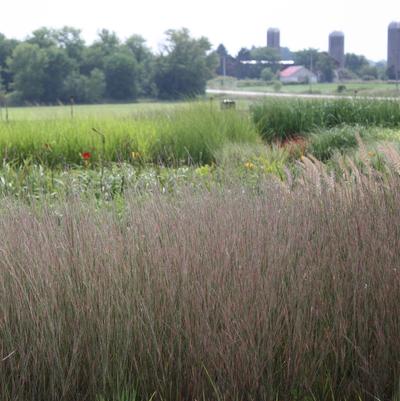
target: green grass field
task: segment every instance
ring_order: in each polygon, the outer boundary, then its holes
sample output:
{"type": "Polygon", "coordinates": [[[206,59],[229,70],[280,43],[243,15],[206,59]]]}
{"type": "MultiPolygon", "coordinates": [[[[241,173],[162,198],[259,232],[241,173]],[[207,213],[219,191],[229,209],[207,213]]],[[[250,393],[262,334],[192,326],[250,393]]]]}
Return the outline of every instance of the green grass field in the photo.
{"type": "Polygon", "coordinates": [[[209,101],[182,104],[176,103],[145,104],[102,106],[77,106],[72,117],[67,106],[48,108],[24,108],[10,109],[8,121],[4,120],[0,123],[0,156],[4,161],[20,164],[28,160],[32,162],[54,167],[66,166],[74,164],[109,162],[130,162],[139,159],[144,162],[162,163],[172,165],[184,163],[211,163],[214,159],[214,154],[226,142],[255,142],[259,139],[248,115],[232,111],[221,111],[217,105],[209,101]],[[82,157],[83,153],[90,154],[85,161],[82,157]]]}
{"type": "MultiPolygon", "coordinates": [[[[186,104],[188,102],[145,102],[143,103],[117,104],[78,105],[74,105],[72,109],[70,105],[47,106],[12,107],[8,109],[8,116],[10,121],[33,120],[38,120],[49,119],[53,120],[62,119],[70,119],[72,114],[73,118],[102,118],[106,117],[123,118],[133,117],[144,114],[148,114],[162,112],[170,112],[186,104]]],[[[3,106],[0,116],[3,122],[6,118],[6,111],[3,106]]]]}
{"type": "MultiPolygon", "coordinates": [[[[399,96],[399,92],[394,83],[389,83],[381,81],[361,81],[357,82],[320,83],[310,85],[308,84],[285,84],[280,87],[279,93],[307,94],[311,93],[328,95],[367,96],[381,96],[386,97],[399,96]],[[340,92],[338,90],[338,85],[344,85],[345,89],[340,92]]],[[[239,80],[229,77],[219,77],[208,82],[208,88],[213,89],[220,89],[244,91],[261,92],[276,93],[273,84],[268,84],[260,80],[239,80]]]]}

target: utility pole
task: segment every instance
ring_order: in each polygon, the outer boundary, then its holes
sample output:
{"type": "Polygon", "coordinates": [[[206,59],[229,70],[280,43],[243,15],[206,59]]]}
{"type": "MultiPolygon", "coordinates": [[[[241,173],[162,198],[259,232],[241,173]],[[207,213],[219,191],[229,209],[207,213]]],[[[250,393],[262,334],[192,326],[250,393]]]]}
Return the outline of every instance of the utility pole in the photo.
{"type": "MultiPolygon", "coordinates": [[[[310,55],[310,70],[312,74],[313,72],[313,54],[311,50],[310,55]]],[[[310,77],[309,82],[310,89],[309,90],[311,94],[312,92],[312,77],[310,77]]]]}
{"type": "Polygon", "coordinates": [[[226,55],[224,54],[222,58],[222,65],[223,81],[223,88],[225,85],[226,69],[226,55]]]}

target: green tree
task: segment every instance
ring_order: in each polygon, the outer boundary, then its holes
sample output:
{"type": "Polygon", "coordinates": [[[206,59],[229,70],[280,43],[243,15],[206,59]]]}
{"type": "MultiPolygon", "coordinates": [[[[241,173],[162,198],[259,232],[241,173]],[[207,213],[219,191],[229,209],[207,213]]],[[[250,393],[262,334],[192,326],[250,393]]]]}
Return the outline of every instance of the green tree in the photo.
{"type": "Polygon", "coordinates": [[[250,50],[251,59],[259,61],[268,61],[272,63],[275,63],[281,59],[279,50],[266,47],[255,47],[250,50]]]}
{"type": "Polygon", "coordinates": [[[64,49],[69,57],[77,62],[81,61],[83,52],[85,47],[85,43],[81,36],[81,30],[72,27],[66,26],[58,30],[54,31],[54,36],[58,47],[64,49]]]}
{"type": "Polygon", "coordinates": [[[80,72],[83,74],[88,76],[93,69],[97,68],[105,72],[105,63],[106,59],[116,52],[121,49],[121,45],[119,39],[115,33],[105,29],[102,29],[98,34],[99,38],[92,45],[88,47],[83,49],[82,55],[82,59],[80,63],[80,72]]]}
{"type": "Polygon", "coordinates": [[[54,46],[58,45],[57,44],[56,38],[54,30],[50,29],[46,27],[42,27],[32,32],[32,35],[25,41],[30,44],[36,45],[41,48],[46,48],[54,46]]]}
{"type": "Polygon", "coordinates": [[[227,74],[227,63],[229,56],[228,52],[224,45],[221,44],[217,47],[216,52],[217,56],[218,54],[218,60],[219,64],[216,70],[217,75],[222,75],[227,74]]]}
{"type": "Polygon", "coordinates": [[[44,83],[48,61],[47,55],[45,50],[40,48],[37,44],[22,43],[15,48],[11,57],[8,63],[10,70],[14,76],[14,87],[24,100],[33,101],[37,101],[41,99],[44,93],[44,83]]]}
{"type": "Polygon", "coordinates": [[[90,103],[95,103],[100,102],[103,98],[105,94],[106,90],[106,81],[105,74],[99,69],[96,68],[91,71],[87,83],[87,97],[86,101],[90,103]]]}
{"type": "Polygon", "coordinates": [[[44,49],[46,55],[47,61],[44,71],[43,84],[43,94],[39,100],[51,103],[61,99],[63,95],[65,77],[69,75],[74,69],[74,61],[68,57],[66,50],[53,46],[48,48],[44,49]]]}
{"type": "Polygon", "coordinates": [[[76,103],[84,103],[89,102],[88,97],[88,77],[80,74],[76,71],[74,71],[66,77],[63,83],[63,100],[68,101],[72,97],[76,103]]]}
{"type": "Polygon", "coordinates": [[[155,60],[154,56],[151,51],[146,45],[146,41],[142,36],[138,35],[132,35],[125,41],[125,45],[127,49],[131,52],[137,62],[137,74],[138,96],[155,96],[154,73],[154,64],[155,60]]]}
{"type": "Polygon", "coordinates": [[[8,67],[7,60],[11,57],[14,50],[19,43],[17,40],[11,39],[7,39],[4,34],[0,34],[0,79],[3,83],[3,90],[7,91],[11,91],[11,84],[13,80],[13,76],[8,67]]]}
{"type": "Polygon", "coordinates": [[[364,80],[371,80],[378,79],[378,70],[376,66],[366,65],[362,66],[359,71],[359,76],[364,80]]]}
{"type": "Polygon", "coordinates": [[[311,70],[312,72],[317,73],[321,82],[332,82],[335,76],[335,72],[336,66],[335,61],[330,57],[328,53],[318,51],[318,49],[309,48],[299,51],[293,53],[294,57],[294,61],[296,65],[301,65],[311,70]]]}
{"type": "Polygon", "coordinates": [[[104,96],[106,86],[104,73],[98,69],[94,69],[88,77],[78,73],[77,71],[72,72],[64,81],[64,85],[63,92],[64,92],[63,99],[66,101],[72,97],[76,103],[96,103],[101,101],[104,96]]]}
{"type": "Polygon", "coordinates": [[[111,32],[107,29],[103,29],[99,32],[98,37],[99,35],[99,40],[95,42],[95,46],[99,46],[101,49],[104,55],[108,56],[117,50],[120,44],[120,41],[118,37],[115,32],[111,32]]]}
{"type": "Polygon", "coordinates": [[[370,66],[368,61],[365,57],[361,55],[357,55],[353,53],[347,53],[345,56],[345,67],[356,74],[360,76],[360,70],[364,67],[370,66]]]}
{"type": "Polygon", "coordinates": [[[137,63],[134,56],[128,51],[121,50],[111,55],[106,59],[105,64],[106,93],[109,98],[116,100],[131,100],[137,98],[138,88],[137,63]]]}
{"type": "Polygon", "coordinates": [[[163,53],[157,59],[155,75],[155,80],[160,98],[179,98],[198,95],[205,93],[206,84],[207,80],[211,78],[218,64],[218,57],[216,53],[209,53],[211,46],[209,41],[204,37],[197,39],[190,37],[188,29],[184,28],[180,30],[168,30],[166,33],[167,38],[163,53]]]}
{"type": "Polygon", "coordinates": [[[90,46],[83,49],[82,55],[82,59],[79,68],[81,73],[88,76],[93,69],[97,68],[104,71],[104,63],[106,56],[103,52],[102,48],[98,44],[94,44],[90,46]]]}
{"type": "Polygon", "coordinates": [[[236,57],[239,61],[251,60],[251,50],[250,50],[246,48],[241,48],[238,53],[236,57]]]}
{"type": "Polygon", "coordinates": [[[315,70],[315,67],[317,62],[319,58],[320,53],[318,49],[311,48],[298,51],[293,53],[294,59],[294,63],[297,65],[301,65],[313,71],[315,70]]]}
{"type": "Polygon", "coordinates": [[[318,54],[318,57],[316,63],[316,70],[318,71],[320,80],[322,82],[332,82],[335,76],[335,69],[336,65],[335,62],[332,57],[330,57],[328,53],[324,52],[318,54]]]}

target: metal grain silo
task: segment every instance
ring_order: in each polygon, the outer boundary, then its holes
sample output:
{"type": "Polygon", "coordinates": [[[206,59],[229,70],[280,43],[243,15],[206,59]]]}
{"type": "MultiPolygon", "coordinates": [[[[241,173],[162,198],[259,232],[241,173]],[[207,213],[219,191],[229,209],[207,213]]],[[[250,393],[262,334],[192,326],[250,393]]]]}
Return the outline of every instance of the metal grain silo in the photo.
{"type": "Polygon", "coordinates": [[[280,48],[280,30],[277,28],[269,28],[267,32],[267,47],[277,49],[279,50],[280,48]]]}
{"type": "Polygon", "coordinates": [[[396,79],[396,80],[400,78],[400,22],[393,22],[389,24],[388,31],[388,56],[387,60],[388,76],[391,79],[396,79]]]}
{"type": "Polygon", "coordinates": [[[344,42],[344,36],[343,32],[337,31],[335,31],[329,34],[329,54],[332,58],[336,60],[338,64],[338,67],[343,68],[345,63],[344,42]]]}

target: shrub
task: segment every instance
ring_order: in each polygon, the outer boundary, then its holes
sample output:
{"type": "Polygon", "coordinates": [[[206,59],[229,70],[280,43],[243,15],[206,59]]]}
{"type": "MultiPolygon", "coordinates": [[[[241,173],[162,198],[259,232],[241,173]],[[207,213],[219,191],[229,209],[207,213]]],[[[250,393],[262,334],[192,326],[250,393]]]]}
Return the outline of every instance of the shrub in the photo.
{"type": "Polygon", "coordinates": [[[337,91],[338,93],[342,93],[346,91],[346,89],[347,89],[345,85],[341,84],[337,86],[337,91]]]}
{"type": "Polygon", "coordinates": [[[280,81],[276,80],[273,84],[273,88],[275,92],[280,92],[282,87],[282,83],[280,81]]]}
{"type": "Polygon", "coordinates": [[[274,74],[270,67],[265,67],[261,72],[261,79],[264,81],[272,81],[274,77],[274,74]]]}

